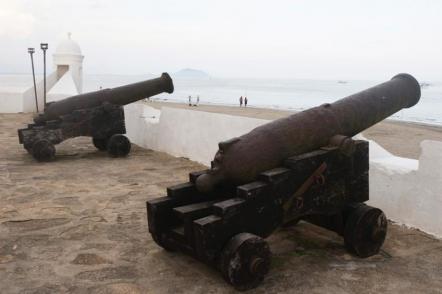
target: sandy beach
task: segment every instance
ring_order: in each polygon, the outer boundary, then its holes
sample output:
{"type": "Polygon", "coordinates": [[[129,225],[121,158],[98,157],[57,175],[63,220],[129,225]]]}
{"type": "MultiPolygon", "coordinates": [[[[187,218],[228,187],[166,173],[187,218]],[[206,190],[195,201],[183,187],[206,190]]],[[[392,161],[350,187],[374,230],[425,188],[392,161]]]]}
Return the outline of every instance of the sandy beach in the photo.
{"type": "MultiPolygon", "coordinates": [[[[442,141],[442,127],[408,122],[402,122],[390,120],[385,120],[364,131],[363,135],[367,138],[375,141],[393,154],[398,156],[417,159],[420,154],[420,143],[424,140],[431,140],[442,141]]],[[[166,107],[171,107],[226,114],[238,116],[243,116],[255,118],[272,120],[287,116],[295,112],[284,110],[249,107],[248,108],[231,106],[213,105],[207,105],[201,104],[196,107],[190,107],[186,104],[167,102],[161,102],[156,101],[152,102],[145,102],[150,106],[157,108],[166,107]]]]}

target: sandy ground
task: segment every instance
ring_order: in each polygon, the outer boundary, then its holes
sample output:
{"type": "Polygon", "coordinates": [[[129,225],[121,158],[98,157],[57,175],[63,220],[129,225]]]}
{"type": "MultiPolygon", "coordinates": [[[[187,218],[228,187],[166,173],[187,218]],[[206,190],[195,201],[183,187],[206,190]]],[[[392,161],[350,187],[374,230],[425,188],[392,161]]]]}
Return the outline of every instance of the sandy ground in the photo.
{"type": "MultiPolygon", "coordinates": [[[[398,156],[417,159],[420,154],[420,142],[423,140],[433,140],[442,141],[442,127],[394,121],[390,120],[379,123],[363,132],[363,135],[370,139],[374,140],[390,152],[398,156]]],[[[210,105],[200,105],[197,107],[190,107],[186,104],[163,102],[148,102],[148,105],[158,108],[163,106],[189,109],[201,111],[230,114],[230,115],[241,116],[272,120],[287,116],[294,113],[286,110],[267,109],[250,107],[244,108],[228,106],[210,105]]]]}
{"type": "MultiPolygon", "coordinates": [[[[57,147],[58,160],[48,163],[36,163],[17,142],[16,129],[31,120],[30,115],[16,115],[0,115],[0,293],[181,293],[228,293],[233,292],[216,271],[182,254],[165,252],[153,242],[147,231],[145,201],[163,195],[167,186],[186,181],[188,172],[202,169],[200,165],[186,159],[173,157],[134,146],[129,158],[113,159],[94,149],[89,138],[79,138],[67,141],[57,147]]],[[[271,271],[261,286],[252,293],[442,293],[442,241],[418,231],[390,224],[387,240],[380,254],[367,259],[353,257],[344,251],[342,239],[334,234],[306,223],[301,223],[295,227],[283,229],[275,233],[268,239],[273,254],[271,271]]]]}

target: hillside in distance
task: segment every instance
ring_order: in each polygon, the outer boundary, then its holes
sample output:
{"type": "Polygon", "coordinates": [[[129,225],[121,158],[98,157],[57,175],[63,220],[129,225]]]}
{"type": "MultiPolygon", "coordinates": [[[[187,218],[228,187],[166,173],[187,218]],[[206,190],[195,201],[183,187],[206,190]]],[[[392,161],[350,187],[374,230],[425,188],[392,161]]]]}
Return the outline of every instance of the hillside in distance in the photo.
{"type": "Polygon", "coordinates": [[[189,68],[185,68],[185,69],[180,70],[172,74],[174,76],[172,77],[181,78],[210,78],[210,75],[207,73],[201,70],[193,69],[189,68]]]}

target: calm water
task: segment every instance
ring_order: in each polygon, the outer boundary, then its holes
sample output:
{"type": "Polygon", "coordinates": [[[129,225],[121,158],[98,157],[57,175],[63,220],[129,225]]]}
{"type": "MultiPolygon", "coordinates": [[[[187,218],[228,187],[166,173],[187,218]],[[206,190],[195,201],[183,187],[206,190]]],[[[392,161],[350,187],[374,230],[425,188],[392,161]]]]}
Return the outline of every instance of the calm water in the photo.
{"type": "MultiPolygon", "coordinates": [[[[210,79],[174,79],[175,91],[172,95],[162,94],[154,97],[154,99],[178,102],[187,102],[189,94],[193,97],[200,96],[200,103],[210,104],[236,105],[240,96],[248,96],[250,106],[261,107],[300,110],[319,105],[326,102],[331,102],[377,84],[383,81],[344,81],[339,82],[335,80],[283,80],[261,79],[228,79],[212,78],[210,79]]],[[[442,83],[430,82],[431,85],[422,89],[422,98],[417,105],[409,109],[403,110],[393,116],[392,119],[442,125],[442,83]]],[[[118,86],[156,77],[151,75],[84,75],[84,92],[98,90],[100,86],[104,88],[118,86]]],[[[23,90],[32,85],[32,79],[30,75],[0,75],[0,92],[23,90]]]]}

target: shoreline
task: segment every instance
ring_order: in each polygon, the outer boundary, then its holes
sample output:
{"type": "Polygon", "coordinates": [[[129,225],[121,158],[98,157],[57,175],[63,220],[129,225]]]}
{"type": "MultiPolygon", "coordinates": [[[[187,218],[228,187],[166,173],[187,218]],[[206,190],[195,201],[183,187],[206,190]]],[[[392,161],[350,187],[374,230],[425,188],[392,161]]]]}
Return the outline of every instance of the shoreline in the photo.
{"type": "MultiPolygon", "coordinates": [[[[298,108],[290,107],[286,108],[277,106],[275,107],[263,105],[255,106],[251,105],[246,107],[248,108],[269,111],[285,112],[286,113],[291,114],[305,110],[309,108],[298,108]]],[[[442,123],[434,123],[422,121],[403,120],[399,119],[392,118],[388,118],[383,121],[402,123],[407,124],[420,125],[426,127],[430,127],[430,128],[434,127],[437,129],[442,129],[442,123]]],[[[188,107],[188,104],[185,102],[177,100],[165,99],[154,99],[150,101],[145,101],[148,103],[156,103],[168,105],[170,104],[175,106],[180,105],[188,107]]],[[[218,107],[222,107],[241,108],[236,104],[218,103],[204,102],[199,104],[199,106],[218,107]]],[[[242,116],[248,116],[247,114],[242,116]]],[[[197,106],[191,106],[194,107],[199,107],[197,106]]],[[[197,110],[197,109],[191,108],[197,110]]]]}
{"type": "MultiPolygon", "coordinates": [[[[429,140],[442,141],[442,126],[427,124],[418,122],[398,121],[399,120],[386,119],[363,131],[362,134],[368,139],[375,141],[388,151],[397,156],[415,159],[418,159],[420,154],[420,143],[424,140],[429,140]]],[[[148,106],[158,109],[162,107],[169,107],[208,112],[262,119],[272,120],[281,118],[297,112],[293,110],[254,107],[247,107],[231,106],[215,104],[199,104],[199,106],[193,106],[189,107],[186,103],[153,100],[144,102],[148,106]]]]}

